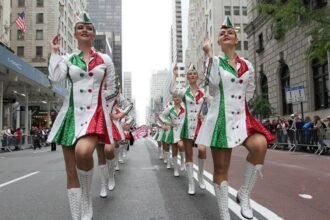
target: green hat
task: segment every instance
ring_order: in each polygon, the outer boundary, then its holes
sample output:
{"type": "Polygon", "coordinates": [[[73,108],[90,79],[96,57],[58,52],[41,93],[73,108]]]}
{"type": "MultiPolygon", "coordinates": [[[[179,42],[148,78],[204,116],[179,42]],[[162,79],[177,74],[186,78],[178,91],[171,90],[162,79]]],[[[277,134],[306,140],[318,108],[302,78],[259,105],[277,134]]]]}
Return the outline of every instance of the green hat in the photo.
{"type": "Polygon", "coordinates": [[[196,69],[195,65],[191,63],[188,68],[188,71],[192,70],[196,70],[196,69]]]}
{"type": "Polygon", "coordinates": [[[227,16],[226,16],[222,24],[221,28],[234,28],[233,24],[229,17],[227,16]]]}
{"type": "Polygon", "coordinates": [[[90,24],[94,23],[92,22],[90,17],[86,11],[82,11],[79,15],[78,17],[77,15],[77,22],[75,23],[92,23],[90,24]]]}

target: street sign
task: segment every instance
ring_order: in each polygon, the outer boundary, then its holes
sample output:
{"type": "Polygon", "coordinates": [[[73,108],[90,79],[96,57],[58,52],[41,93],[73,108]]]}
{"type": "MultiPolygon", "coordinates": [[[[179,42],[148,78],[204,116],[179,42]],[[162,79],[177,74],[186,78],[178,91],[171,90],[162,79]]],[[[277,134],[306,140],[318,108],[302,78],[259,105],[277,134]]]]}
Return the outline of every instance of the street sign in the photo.
{"type": "Polygon", "coordinates": [[[303,84],[298,86],[295,86],[290,88],[286,88],[286,100],[287,104],[293,103],[298,103],[306,101],[305,93],[303,84]]]}

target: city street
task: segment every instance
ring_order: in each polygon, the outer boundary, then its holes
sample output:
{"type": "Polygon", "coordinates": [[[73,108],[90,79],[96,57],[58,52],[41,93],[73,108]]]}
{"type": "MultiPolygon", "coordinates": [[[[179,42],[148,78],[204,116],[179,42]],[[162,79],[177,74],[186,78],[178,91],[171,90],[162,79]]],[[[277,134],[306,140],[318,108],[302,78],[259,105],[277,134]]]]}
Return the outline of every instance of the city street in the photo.
{"type": "MultiPolygon", "coordinates": [[[[94,174],[93,185],[94,219],[217,219],[217,207],[211,180],[212,162],[210,154],[206,167],[207,190],[203,191],[196,187],[196,196],[188,196],[186,192],[186,174],[182,173],[180,177],[176,178],[172,176],[173,169],[167,170],[162,161],[157,158],[157,151],[155,143],[150,139],[143,139],[136,142],[129,152],[125,164],[121,165],[121,170],[116,173],[116,189],[105,199],[101,199],[98,195],[99,186],[98,169],[94,174]]],[[[279,151],[269,151],[266,165],[263,171],[264,177],[257,184],[257,189],[252,196],[254,200],[252,204],[255,210],[255,219],[328,219],[329,213],[329,200],[327,199],[328,185],[330,178],[329,168],[324,165],[329,164],[330,158],[298,153],[291,153],[279,151]]],[[[70,219],[68,203],[65,188],[66,182],[62,154],[60,149],[51,153],[49,147],[34,151],[30,150],[0,154],[0,205],[1,219],[11,220],[30,219],[55,219],[70,219]]],[[[234,150],[230,175],[230,201],[231,219],[241,219],[239,206],[234,201],[235,193],[242,179],[245,153],[244,149],[234,150]]]]}

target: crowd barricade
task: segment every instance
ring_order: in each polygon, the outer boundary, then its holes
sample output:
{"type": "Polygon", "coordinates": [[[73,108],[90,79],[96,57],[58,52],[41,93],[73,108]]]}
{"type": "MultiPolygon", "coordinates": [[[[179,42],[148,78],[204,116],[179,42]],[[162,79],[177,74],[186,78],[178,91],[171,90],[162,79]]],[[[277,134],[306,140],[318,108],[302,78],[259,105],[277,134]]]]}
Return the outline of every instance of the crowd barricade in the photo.
{"type": "Polygon", "coordinates": [[[312,152],[319,155],[323,153],[328,153],[330,149],[330,129],[328,128],[325,133],[326,134],[321,135],[319,131],[314,129],[283,129],[279,128],[272,134],[276,137],[276,141],[270,145],[270,149],[277,149],[279,148],[290,151],[294,151],[299,150],[312,152]]]}

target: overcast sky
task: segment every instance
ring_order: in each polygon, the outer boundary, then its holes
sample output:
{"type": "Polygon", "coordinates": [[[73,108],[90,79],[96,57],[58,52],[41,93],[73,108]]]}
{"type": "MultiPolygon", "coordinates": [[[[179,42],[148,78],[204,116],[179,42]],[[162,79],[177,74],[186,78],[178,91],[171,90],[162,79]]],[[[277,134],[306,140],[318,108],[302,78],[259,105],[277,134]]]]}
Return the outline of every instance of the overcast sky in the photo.
{"type": "MultiPolygon", "coordinates": [[[[123,46],[123,72],[132,72],[133,95],[136,101],[136,108],[138,124],[140,125],[144,123],[145,115],[145,108],[149,101],[150,75],[158,70],[169,69],[170,65],[170,29],[172,21],[172,0],[122,0],[122,20],[123,30],[122,34],[123,46]]],[[[188,0],[183,1],[188,2],[188,0]]]]}

